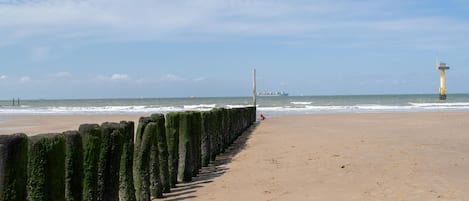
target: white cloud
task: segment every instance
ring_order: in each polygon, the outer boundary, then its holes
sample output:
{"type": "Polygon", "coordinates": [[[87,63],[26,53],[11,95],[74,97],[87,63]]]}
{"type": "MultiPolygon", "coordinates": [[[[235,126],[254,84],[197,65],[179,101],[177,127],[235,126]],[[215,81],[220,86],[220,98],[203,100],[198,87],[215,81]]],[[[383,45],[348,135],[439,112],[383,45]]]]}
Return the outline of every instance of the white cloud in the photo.
{"type": "Polygon", "coordinates": [[[26,83],[31,81],[32,79],[28,76],[23,76],[19,78],[19,82],[22,83],[26,83]]]}
{"type": "MultiPolygon", "coordinates": [[[[193,37],[216,35],[264,36],[273,36],[290,37],[294,39],[304,39],[326,41],[315,45],[332,46],[340,45],[345,46],[378,46],[383,43],[412,46],[416,45],[429,46],[429,42],[434,46],[442,45],[469,46],[459,41],[469,41],[469,23],[465,19],[426,15],[424,11],[412,12],[419,7],[419,3],[401,0],[391,1],[328,1],[324,0],[310,1],[272,1],[268,0],[246,1],[218,0],[196,0],[164,1],[142,0],[137,3],[126,0],[103,0],[87,1],[65,0],[44,0],[40,1],[24,1],[0,4],[0,19],[10,19],[0,21],[1,45],[14,40],[19,41],[25,38],[58,39],[87,39],[92,41],[123,40],[159,40],[176,39],[181,40],[193,37]]],[[[37,56],[47,56],[48,52],[43,49],[37,49],[37,56]]]]}
{"type": "Polygon", "coordinates": [[[5,75],[0,75],[0,80],[6,80],[7,78],[7,76],[5,75]]]}
{"type": "Polygon", "coordinates": [[[129,78],[130,77],[126,74],[113,74],[111,77],[112,80],[128,80],[129,78]]]}
{"type": "Polygon", "coordinates": [[[107,81],[119,81],[130,80],[130,77],[126,74],[120,74],[114,73],[116,74],[113,74],[109,76],[103,76],[101,75],[97,77],[98,80],[107,81]]]}
{"type": "Polygon", "coordinates": [[[182,81],[186,80],[186,79],[177,75],[171,74],[166,74],[161,77],[160,78],[161,81],[167,81],[171,82],[178,81],[182,81]]]}

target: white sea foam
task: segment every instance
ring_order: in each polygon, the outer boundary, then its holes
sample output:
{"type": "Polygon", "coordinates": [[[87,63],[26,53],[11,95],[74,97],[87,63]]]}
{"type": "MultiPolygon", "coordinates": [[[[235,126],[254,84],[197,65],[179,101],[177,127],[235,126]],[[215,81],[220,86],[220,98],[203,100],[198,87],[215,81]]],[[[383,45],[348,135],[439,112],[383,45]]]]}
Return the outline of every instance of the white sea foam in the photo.
{"type": "Polygon", "coordinates": [[[246,107],[250,107],[253,105],[226,105],[227,108],[241,108],[246,107]]]}
{"type": "MultiPolygon", "coordinates": [[[[25,101],[21,107],[15,106],[11,106],[9,101],[0,102],[0,114],[96,114],[101,113],[108,114],[131,113],[162,113],[186,111],[190,110],[201,111],[206,111],[218,107],[237,108],[250,106],[250,98],[220,98],[210,99],[163,99],[135,100],[131,99],[103,100],[81,100],[25,101]]],[[[307,101],[303,98],[288,97],[288,99],[281,99],[273,98],[259,99],[257,103],[257,108],[260,113],[281,115],[284,114],[304,114],[327,113],[350,113],[383,112],[408,112],[431,111],[469,111],[469,96],[466,98],[465,96],[454,102],[438,102],[431,97],[426,99],[419,96],[415,98],[409,98],[405,96],[395,97],[388,96],[378,97],[373,97],[365,96],[362,99],[355,97],[336,97],[330,98],[312,97],[307,101]]]]}
{"type": "Polygon", "coordinates": [[[368,105],[355,105],[356,109],[361,110],[368,110],[385,111],[389,111],[387,110],[396,111],[401,111],[410,110],[414,108],[411,106],[406,106],[388,105],[382,105],[370,104],[368,105]]]}
{"type": "Polygon", "coordinates": [[[199,104],[197,105],[185,105],[183,106],[185,110],[186,109],[191,109],[189,110],[196,109],[211,109],[216,107],[216,104],[199,104]]]}
{"type": "Polygon", "coordinates": [[[410,102],[409,104],[410,104],[417,107],[448,107],[465,106],[469,106],[469,102],[463,102],[445,103],[414,103],[410,102]]]}
{"type": "Polygon", "coordinates": [[[290,102],[291,104],[298,105],[309,105],[313,103],[311,102],[290,102]]]}
{"type": "Polygon", "coordinates": [[[39,114],[69,114],[106,113],[114,114],[115,113],[162,113],[173,112],[184,111],[185,109],[181,107],[158,107],[136,106],[113,106],[91,107],[66,107],[62,106],[60,107],[48,107],[26,108],[0,108],[0,113],[11,114],[32,114],[30,113],[39,114]]]}
{"type": "Polygon", "coordinates": [[[392,105],[370,104],[344,105],[306,105],[303,107],[258,107],[259,112],[276,113],[306,113],[304,114],[313,113],[353,113],[376,112],[408,112],[431,111],[469,111],[469,103],[437,103],[439,104],[431,103],[417,103],[419,104],[399,105],[392,105]]]}

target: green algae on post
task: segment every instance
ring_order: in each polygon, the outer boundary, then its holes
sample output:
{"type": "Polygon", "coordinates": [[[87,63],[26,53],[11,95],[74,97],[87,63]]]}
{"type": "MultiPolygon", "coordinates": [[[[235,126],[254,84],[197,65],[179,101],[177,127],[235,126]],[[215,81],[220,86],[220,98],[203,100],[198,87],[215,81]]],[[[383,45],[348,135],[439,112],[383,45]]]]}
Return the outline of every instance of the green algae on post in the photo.
{"type": "Polygon", "coordinates": [[[135,192],[133,175],[134,141],[134,122],[130,121],[120,121],[120,131],[123,136],[123,140],[121,160],[119,177],[119,201],[136,201],[135,192]]]}
{"type": "Polygon", "coordinates": [[[108,200],[119,200],[119,172],[122,149],[123,136],[120,131],[120,123],[115,123],[106,122],[101,125],[102,136],[98,170],[98,199],[103,201],[108,200]]]}
{"type": "Polygon", "coordinates": [[[82,138],[78,131],[67,131],[63,133],[65,139],[66,145],[65,168],[65,199],[68,201],[82,201],[83,199],[82,190],[83,192],[83,145],[82,138]]]}
{"type": "Polygon", "coordinates": [[[156,134],[158,127],[156,123],[154,122],[150,122],[145,129],[145,131],[149,131],[151,136],[152,136],[151,140],[150,155],[150,163],[149,167],[150,177],[150,194],[152,198],[161,198],[163,193],[162,190],[162,186],[160,178],[159,159],[158,148],[156,144],[156,134]]]}
{"type": "Polygon", "coordinates": [[[207,167],[210,161],[210,131],[211,127],[210,122],[213,121],[210,117],[211,117],[211,112],[209,111],[204,111],[206,112],[201,112],[201,139],[200,137],[201,143],[201,163],[202,167],[207,167]]]}
{"type": "Polygon", "coordinates": [[[24,134],[14,134],[12,135],[0,135],[0,201],[22,201],[26,200],[27,173],[28,151],[28,137],[24,134]]]}
{"type": "Polygon", "coordinates": [[[65,140],[63,134],[44,134],[31,137],[30,136],[29,158],[29,162],[28,167],[29,171],[28,194],[28,200],[33,201],[65,201],[65,140]]]}
{"type": "Polygon", "coordinates": [[[83,201],[94,201],[98,200],[98,169],[99,159],[101,144],[101,127],[97,124],[83,124],[79,126],[79,132],[82,138],[83,142],[83,201]]]}
{"type": "Polygon", "coordinates": [[[191,117],[189,112],[182,112],[179,116],[179,151],[178,174],[178,181],[188,182],[192,180],[192,171],[191,166],[192,168],[192,151],[191,153],[192,148],[191,131],[192,127],[191,122],[191,117]]]}
{"type": "Polygon", "coordinates": [[[151,130],[148,125],[151,121],[151,117],[140,117],[135,139],[134,156],[134,181],[136,200],[139,201],[150,201],[150,157],[153,138],[151,130]]]}
{"type": "Polygon", "coordinates": [[[174,113],[170,113],[166,114],[166,127],[165,125],[166,131],[166,140],[168,148],[168,161],[169,177],[170,187],[172,188],[176,187],[178,170],[179,150],[178,152],[179,140],[179,113],[172,112],[174,113]]]}
{"type": "Polygon", "coordinates": [[[170,179],[168,167],[168,148],[166,138],[165,119],[163,114],[153,114],[152,116],[151,114],[152,122],[153,122],[157,124],[157,126],[155,136],[155,142],[158,150],[159,168],[159,177],[163,193],[169,193],[170,191],[170,179]]]}

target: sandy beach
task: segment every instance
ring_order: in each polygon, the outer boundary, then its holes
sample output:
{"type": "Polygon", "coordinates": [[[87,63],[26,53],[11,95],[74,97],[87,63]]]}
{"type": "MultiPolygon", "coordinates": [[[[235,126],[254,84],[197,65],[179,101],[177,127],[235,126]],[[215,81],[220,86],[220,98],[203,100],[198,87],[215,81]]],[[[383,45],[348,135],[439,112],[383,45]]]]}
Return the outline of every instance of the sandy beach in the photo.
{"type": "MultiPolygon", "coordinates": [[[[271,118],[261,122],[239,138],[229,152],[217,158],[214,164],[203,170],[201,175],[192,182],[181,184],[162,200],[318,200],[387,200],[391,201],[432,200],[469,200],[469,142],[469,113],[401,113],[379,114],[331,114],[284,116],[271,118]]],[[[128,120],[136,121],[140,115],[21,115],[10,116],[0,115],[0,133],[24,132],[30,134],[53,132],[75,129],[82,123],[128,120]]]]}
{"type": "Polygon", "coordinates": [[[382,200],[396,201],[447,200],[469,200],[469,113],[396,113],[394,114],[348,114],[288,116],[269,119],[260,123],[249,136],[243,136],[237,146],[242,146],[227,163],[225,157],[218,161],[221,165],[207,168],[208,172],[192,184],[186,184],[182,191],[176,190],[175,196],[169,196],[166,200],[175,200],[189,198],[193,200],[293,200],[297,201],[308,200],[367,200],[371,201],[382,200]]]}
{"type": "Polygon", "coordinates": [[[24,133],[28,135],[35,135],[43,133],[60,133],[69,130],[78,130],[79,124],[90,123],[95,123],[100,124],[104,122],[119,122],[123,120],[130,121],[134,121],[137,125],[139,117],[151,114],[118,114],[120,115],[112,114],[104,114],[96,115],[92,114],[88,115],[57,114],[43,115],[38,114],[36,115],[31,115],[15,114],[13,115],[0,115],[0,133],[5,134],[20,133],[24,133]]]}

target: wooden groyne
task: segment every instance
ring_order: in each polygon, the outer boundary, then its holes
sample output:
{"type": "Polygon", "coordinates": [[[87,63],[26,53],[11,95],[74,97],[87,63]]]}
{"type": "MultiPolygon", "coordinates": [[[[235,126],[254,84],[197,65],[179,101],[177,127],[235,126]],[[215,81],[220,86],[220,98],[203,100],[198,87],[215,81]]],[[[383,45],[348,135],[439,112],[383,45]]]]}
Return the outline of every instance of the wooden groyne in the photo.
{"type": "Polygon", "coordinates": [[[125,121],[117,123],[106,122],[100,125],[96,124],[81,124],[77,131],[68,131],[61,133],[44,134],[29,137],[24,134],[0,135],[0,201],[51,201],[149,201],[154,198],[161,198],[180,182],[190,181],[198,174],[200,169],[214,160],[217,155],[221,153],[256,120],[256,107],[251,107],[229,109],[219,108],[208,111],[190,111],[164,114],[154,114],[148,117],[141,117],[134,135],[135,122],[125,121]]]}

